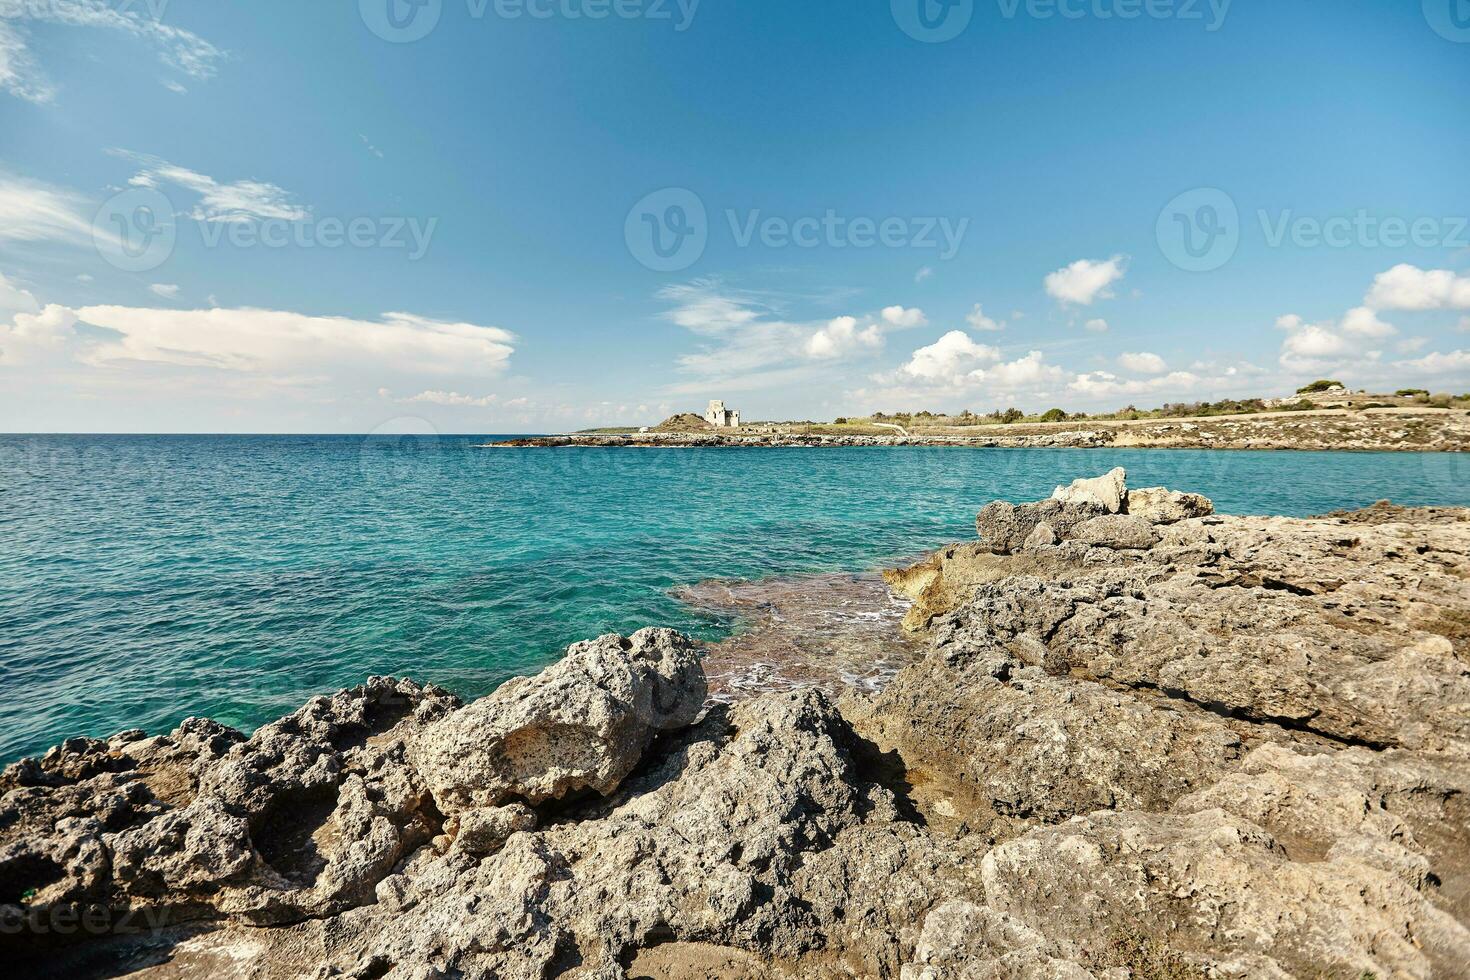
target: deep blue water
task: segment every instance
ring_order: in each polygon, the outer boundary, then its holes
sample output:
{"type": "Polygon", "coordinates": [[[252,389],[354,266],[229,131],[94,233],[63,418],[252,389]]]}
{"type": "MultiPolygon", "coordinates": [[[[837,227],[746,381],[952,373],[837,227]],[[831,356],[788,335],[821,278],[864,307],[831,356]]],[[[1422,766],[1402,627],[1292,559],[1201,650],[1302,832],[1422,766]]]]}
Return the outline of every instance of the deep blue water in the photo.
{"type": "Polygon", "coordinates": [[[477,450],[476,438],[0,436],[0,761],[39,751],[69,734],[106,735],[132,726],[161,732],[193,713],[247,729],[295,708],[309,696],[358,682],[371,672],[407,675],[473,696],[551,661],[567,643],[609,631],[667,624],[709,637],[730,627],[685,609],[666,590],[709,578],[871,568],[973,534],[973,514],[989,500],[1045,497],[1056,483],[1125,465],[1133,487],[1160,484],[1207,493],[1222,512],[1309,514],[1389,497],[1401,503],[1470,504],[1470,463],[1455,455],[880,448],[817,450],[477,450]]]}

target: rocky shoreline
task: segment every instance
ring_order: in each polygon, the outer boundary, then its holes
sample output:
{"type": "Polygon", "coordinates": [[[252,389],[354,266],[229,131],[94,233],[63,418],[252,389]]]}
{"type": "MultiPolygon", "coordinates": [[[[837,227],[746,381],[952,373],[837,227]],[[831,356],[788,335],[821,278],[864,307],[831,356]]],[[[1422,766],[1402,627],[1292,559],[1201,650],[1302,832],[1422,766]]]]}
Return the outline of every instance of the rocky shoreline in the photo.
{"type": "Polygon", "coordinates": [[[877,689],[831,696],[814,683],[743,699],[711,699],[708,678],[724,668],[681,634],[657,628],[575,644],[560,662],[467,705],[435,687],[384,678],[316,700],[249,736],[193,718],[168,735],[69,740],[0,774],[0,950],[25,976],[274,978],[895,978],[1468,977],[1470,961],[1470,510],[1387,506],[1311,519],[1216,517],[1208,499],[1157,488],[1129,490],[1120,469],[1031,504],[990,503],[977,518],[977,536],[888,577],[912,602],[904,627],[928,646],[877,689]]]}
{"type": "Polygon", "coordinates": [[[480,448],[828,448],[891,446],[1002,448],[1128,448],[1345,451],[1470,451],[1470,413],[1460,410],[1411,412],[1309,412],[1176,420],[1074,422],[1062,425],[989,425],[968,430],[888,435],[798,431],[798,426],[770,432],[677,432],[657,431],[623,434],[591,433],[517,438],[486,444],[480,448]]]}

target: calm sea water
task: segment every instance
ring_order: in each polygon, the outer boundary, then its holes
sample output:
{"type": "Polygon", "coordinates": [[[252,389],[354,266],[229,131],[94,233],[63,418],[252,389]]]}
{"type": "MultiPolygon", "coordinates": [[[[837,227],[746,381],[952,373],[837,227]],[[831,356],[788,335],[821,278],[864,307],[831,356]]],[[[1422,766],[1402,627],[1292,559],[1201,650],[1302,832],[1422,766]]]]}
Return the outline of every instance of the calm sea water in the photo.
{"type": "Polygon", "coordinates": [[[293,709],[310,696],[359,682],[370,673],[408,675],[473,696],[549,662],[572,640],[658,623],[714,638],[732,625],[687,609],[668,593],[673,586],[714,578],[865,569],[972,535],[974,513],[989,500],[1045,497],[1055,484],[1124,464],[1134,486],[1162,484],[1208,493],[1222,512],[1308,514],[1390,498],[1403,503],[1470,504],[1470,461],[1451,455],[933,449],[747,450],[477,450],[473,438],[0,436],[0,761],[35,752],[73,733],[103,736],[132,726],[161,732],[194,713],[247,729],[293,709]]]}

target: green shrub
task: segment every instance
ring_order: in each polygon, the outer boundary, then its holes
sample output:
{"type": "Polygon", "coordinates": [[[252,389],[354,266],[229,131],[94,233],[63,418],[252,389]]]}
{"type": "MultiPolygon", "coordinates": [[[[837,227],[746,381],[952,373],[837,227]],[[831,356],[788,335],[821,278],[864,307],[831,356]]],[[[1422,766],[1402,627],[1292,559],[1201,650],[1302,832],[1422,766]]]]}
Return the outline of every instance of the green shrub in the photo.
{"type": "Polygon", "coordinates": [[[1068,414],[1063,410],[1059,408],[1053,408],[1044,413],[1039,420],[1043,422],[1051,422],[1064,421],[1069,418],[1068,414]]]}
{"type": "Polygon", "coordinates": [[[1297,394],[1307,394],[1320,392],[1339,387],[1344,387],[1339,381],[1327,379],[1320,379],[1298,389],[1297,394]]]}

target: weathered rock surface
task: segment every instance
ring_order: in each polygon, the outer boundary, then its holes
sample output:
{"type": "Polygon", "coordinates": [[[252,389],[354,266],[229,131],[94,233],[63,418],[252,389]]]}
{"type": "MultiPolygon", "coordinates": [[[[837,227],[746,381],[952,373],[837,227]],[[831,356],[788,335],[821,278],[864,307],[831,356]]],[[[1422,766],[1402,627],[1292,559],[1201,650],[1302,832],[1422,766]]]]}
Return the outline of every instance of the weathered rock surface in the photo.
{"type": "Polygon", "coordinates": [[[1051,498],[1066,503],[1091,505],[1099,507],[1107,514],[1118,514],[1124,510],[1128,499],[1128,490],[1126,484],[1126,471],[1121,467],[1117,467],[1102,476],[1093,478],[1078,478],[1066,487],[1057,487],[1051,498]]]}
{"type": "Polygon", "coordinates": [[[534,677],[512,679],[493,693],[415,734],[410,753],[442,813],[451,814],[470,807],[495,806],[516,798],[534,804],[587,788],[608,795],[634,767],[656,732],[688,726],[699,713],[707,692],[695,645],[671,629],[644,629],[627,638],[611,634],[571,646],[563,659],[534,677]]]}
{"type": "Polygon", "coordinates": [[[26,976],[289,978],[789,978],[1470,977],[1470,511],[1387,506],[1311,520],[1213,517],[1209,500],[1156,488],[1128,492],[1121,473],[1061,490],[1070,499],[987,507],[978,525],[986,540],[953,546],[888,579],[916,600],[910,628],[927,630],[933,649],[874,696],[849,695],[837,706],[815,689],[708,706],[696,646],[668,630],[577,643],[559,663],[465,707],[440,690],[383,678],[308,705],[249,736],[194,719],[167,736],[72,740],[0,774],[0,947],[26,976]]]}

